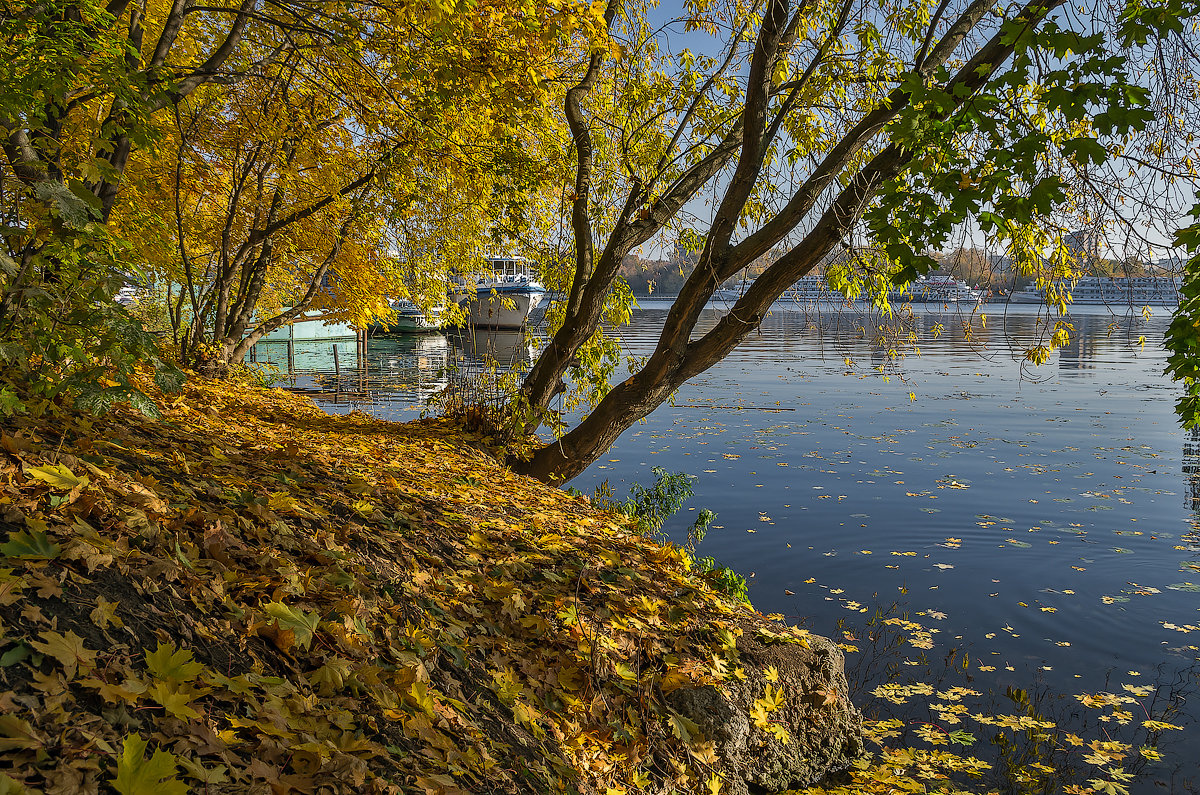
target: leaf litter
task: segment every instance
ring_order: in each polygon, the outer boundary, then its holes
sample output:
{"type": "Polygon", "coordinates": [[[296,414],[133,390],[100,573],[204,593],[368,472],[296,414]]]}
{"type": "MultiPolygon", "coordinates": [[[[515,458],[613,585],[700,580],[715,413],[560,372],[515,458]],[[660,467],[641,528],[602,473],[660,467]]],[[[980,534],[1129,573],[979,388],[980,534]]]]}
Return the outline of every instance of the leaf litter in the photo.
{"type": "Polygon", "coordinates": [[[684,550],[647,540],[586,501],[505,471],[483,441],[438,420],[396,425],[361,415],[328,416],[300,396],[194,379],[180,396],[162,398],[163,420],[155,423],[119,409],[102,419],[46,411],[41,419],[22,417],[3,429],[0,468],[0,791],[162,793],[208,791],[464,793],[573,790],[619,793],[654,781],[660,789],[708,791],[713,782],[711,745],[700,736],[683,738],[663,695],[678,687],[720,683],[740,670],[730,643],[749,610],[690,569],[684,550]]]}

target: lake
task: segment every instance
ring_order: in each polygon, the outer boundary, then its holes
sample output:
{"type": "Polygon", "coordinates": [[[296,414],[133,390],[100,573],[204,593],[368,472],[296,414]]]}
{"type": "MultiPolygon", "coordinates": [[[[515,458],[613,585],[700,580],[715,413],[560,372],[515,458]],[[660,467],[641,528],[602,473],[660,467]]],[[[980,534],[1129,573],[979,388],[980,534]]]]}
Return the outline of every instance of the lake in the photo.
{"type": "MultiPolygon", "coordinates": [[[[697,509],[710,507],[718,516],[699,550],[746,576],[753,606],[844,642],[856,702],[871,715],[900,717],[919,748],[922,725],[947,734],[963,728],[978,740],[966,752],[997,765],[989,786],[1012,791],[1043,791],[1106,776],[1095,763],[1133,773],[1131,792],[1200,791],[1200,666],[1200,480],[1200,438],[1179,429],[1172,411],[1180,390],[1162,375],[1168,310],[1157,308],[1150,317],[1091,306],[1072,310],[1073,341],[1035,368],[1023,352],[1051,331],[1034,307],[985,306],[975,312],[917,310],[905,324],[904,356],[888,357],[897,340],[879,340],[878,319],[855,311],[781,305],[749,341],[624,435],[609,453],[569,485],[589,493],[605,481],[621,496],[632,483],[651,484],[655,466],[692,475],[695,497],[666,528],[681,543],[697,509]],[[965,700],[971,713],[1045,717],[1088,742],[1156,743],[1164,759],[1097,757],[1096,747],[1039,743],[1025,732],[1014,732],[871,695],[880,684],[925,681],[979,691],[965,700]],[[1184,728],[1148,732],[1141,723],[1151,715],[1184,728]],[[1094,695],[1103,691],[1130,699],[1122,703],[1094,695]]],[[[497,359],[527,361],[531,351],[520,339],[482,333],[475,338],[415,337],[371,340],[366,371],[331,380],[323,349],[311,351],[311,371],[296,380],[301,387],[337,390],[316,397],[330,412],[359,408],[392,420],[417,417],[430,393],[446,385],[445,363],[491,345],[497,359]]],[[[669,305],[647,300],[621,335],[629,354],[649,354],[669,305]]],[[[705,312],[710,326],[722,309],[705,312]]]]}

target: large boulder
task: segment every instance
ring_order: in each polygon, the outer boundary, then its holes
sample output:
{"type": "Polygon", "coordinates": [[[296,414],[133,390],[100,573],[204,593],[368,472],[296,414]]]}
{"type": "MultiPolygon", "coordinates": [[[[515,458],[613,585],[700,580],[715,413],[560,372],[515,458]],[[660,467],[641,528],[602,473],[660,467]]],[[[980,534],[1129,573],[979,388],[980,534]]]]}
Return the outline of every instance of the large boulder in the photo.
{"type": "Polygon", "coordinates": [[[842,651],[830,640],[762,620],[749,619],[741,623],[741,635],[737,638],[738,664],[745,670],[745,678],[731,677],[721,684],[679,689],[668,694],[667,699],[673,709],[696,724],[705,737],[713,742],[719,762],[717,767],[731,795],[778,792],[810,785],[846,768],[862,753],[862,716],[849,699],[842,651]]]}

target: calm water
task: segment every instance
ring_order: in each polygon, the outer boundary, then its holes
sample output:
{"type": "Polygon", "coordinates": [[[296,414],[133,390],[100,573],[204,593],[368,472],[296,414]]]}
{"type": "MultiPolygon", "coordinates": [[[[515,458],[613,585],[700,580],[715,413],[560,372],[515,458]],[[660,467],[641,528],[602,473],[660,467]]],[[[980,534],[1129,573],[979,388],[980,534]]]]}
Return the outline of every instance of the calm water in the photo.
{"type": "MultiPolygon", "coordinates": [[[[1127,758],[1123,769],[1140,771],[1133,792],[1200,791],[1200,677],[1200,592],[1200,488],[1194,479],[1200,442],[1178,428],[1171,410],[1179,390],[1161,375],[1167,310],[1157,309],[1151,318],[1084,307],[1074,313],[1075,341],[1036,368],[1022,362],[1023,350],[1047,332],[1034,310],[991,306],[986,317],[919,311],[909,325],[918,349],[893,362],[873,338],[876,323],[855,313],[780,308],[747,343],[622,437],[611,452],[570,485],[588,492],[605,480],[621,495],[631,482],[651,483],[653,466],[694,474],[695,499],[667,528],[679,540],[701,506],[719,515],[700,551],[747,575],[755,608],[775,613],[859,648],[847,656],[859,704],[869,711],[890,714],[869,690],[885,680],[931,678],[984,691],[980,708],[1021,715],[1024,705],[1004,695],[1009,688],[1026,691],[1035,709],[1091,739],[1146,740],[1135,728],[1149,710],[1185,727],[1158,740],[1165,760],[1152,766],[1127,758]],[[1130,727],[1095,722],[1098,712],[1080,709],[1074,693],[1121,690],[1124,685],[1158,687],[1158,695],[1140,698],[1130,727]],[[888,617],[912,619],[932,632],[932,650],[893,645],[894,628],[878,623],[888,617]]],[[[395,420],[416,417],[429,393],[446,384],[439,369],[488,341],[438,337],[372,340],[367,377],[343,375],[338,398],[320,398],[331,412],[357,407],[395,420]]],[[[622,335],[630,354],[649,353],[667,305],[647,302],[622,335]]],[[[1078,752],[1026,758],[1000,753],[1015,768],[1037,759],[1087,780],[1097,774],[1078,752]]],[[[529,351],[516,340],[498,339],[498,358],[527,359],[529,351]]],[[[967,726],[982,741],[969,751],[988,759],[986,727],[967,726]]],[[[300,386],[331,388],[328,374],[298,378],[300,386]]],[[[907,721],[930,720],[927,714],[900,713],[907,721]]]]}

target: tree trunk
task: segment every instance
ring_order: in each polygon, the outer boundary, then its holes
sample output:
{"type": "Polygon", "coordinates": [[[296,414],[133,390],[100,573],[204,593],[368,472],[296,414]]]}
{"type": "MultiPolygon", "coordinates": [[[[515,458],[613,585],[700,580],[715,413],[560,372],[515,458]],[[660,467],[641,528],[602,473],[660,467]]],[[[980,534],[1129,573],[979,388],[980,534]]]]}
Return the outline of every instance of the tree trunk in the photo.
{"type": "MultiPolygon", "coordinates": [[[[697,339],[690,339],[705,303],[722,281],[735,274],[794,230],[817,206],[822,194],[911,99],[910,89],[900,86],[845,135],[775,217],[737,244],[732,243],[732,233],[761,170],[767,128],[775,129],[763,109],[770,95],[774,58],[789,37],[785,30],[787,2],[774,0],[763,22],[748,78],[748,93],[742,119],[745,124],[739,160],[711,226],[699,261],[668,315],[656,349],[645,366],[609,392],[592,413],[560,439],[537,450],[529,460],[510,462],[515,470],[557,485],[576,477],[608,449],[625,430],[659,406],[678,387],[725,357],[758,326],[787,286],[812,271],[858,221],[871,199],[911,161],[915,150],[894,141],[884,147],[850,177],[799,244],[791,248],[765,270],[713,329],[697,339]]],[[[1016,42],[1003,29],[983,45],[942,88],[955,102],[931,114],[942,120],[987,83],[999,65],[1012,55],[1016,42]]],[[[990,5],[984,0],[973,3],[931,50],[932,32],[913,70],[922,79],[945,61],[990,5]]],[[[1062,0],[1032,0],[1017,16],[1027,30],[1033,30],[1062,0]]],[[[584,294],[611,285],[611,276],[597,267],[584,294]]],[[[571,342],[596,328],[594,318],[580,316],[570,319],[592,322],[570,327],[571,342]]],[[[619,234],[633,229],[628,216],[623,215],[616,225],[606,254],[619,234]]],[[[542,376],[546,363],[539,361],[530,375],[542,376]]]]}
{"type": "Polygon", "coordinates": [[[511,460],[510,465],[517,473],[529,475],[549,484],[560,485],[578,475],[605,452],[628,427],[657,408],[669,396],[668,374],[678,368],[668,366],[662,353],[657,353],[645,368],[612,389],[591,414],[563,437],[537,450],[529,461],[511,460]]]}

